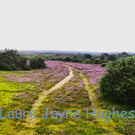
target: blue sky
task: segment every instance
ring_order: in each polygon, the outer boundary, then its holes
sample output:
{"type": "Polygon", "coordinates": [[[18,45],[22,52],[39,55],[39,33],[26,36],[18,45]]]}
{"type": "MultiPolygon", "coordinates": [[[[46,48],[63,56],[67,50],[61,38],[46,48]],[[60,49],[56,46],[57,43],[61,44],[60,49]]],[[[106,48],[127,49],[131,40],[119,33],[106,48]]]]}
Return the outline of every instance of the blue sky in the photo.
{"type": "Polygon", "coordinates": [[[15,0],[4,0],[0,2],[0,49],[8,48],[28,50],[63,50],[86,51],[122,51],[126,51],[135,52],[135,14],[134,16],[135,10],[134,6],[135,4],[134,0],[112,0],[67,0],[69,1],[61,0],[25,0],[21,1],[15,0]]]}

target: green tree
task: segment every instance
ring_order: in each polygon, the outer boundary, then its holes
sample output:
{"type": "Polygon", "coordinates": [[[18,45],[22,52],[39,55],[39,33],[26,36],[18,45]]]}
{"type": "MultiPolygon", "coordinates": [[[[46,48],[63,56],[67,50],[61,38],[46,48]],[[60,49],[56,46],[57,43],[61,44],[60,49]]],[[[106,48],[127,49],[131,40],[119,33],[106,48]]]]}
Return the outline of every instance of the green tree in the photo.
{"type": "Polygon", "coordinates": [[[134,56],[132,57],[124,58],[114,62],[110,64],[108,69],[106,73],[102,78],[100,82],[100,89],[104,96],[109,97],[114,100],[115,100],[120,103],[126,103],[132,105],[134,104],[135,100],[135,66],[135,58],[134,56]]]}
{"type": "Polygon", "coordinates": [[[47,67],[46,66],[44,62],[44,58],[43,58],[40,56],[34,56],[34,57],[30,59],[30,67],[33,69],[39,69],[47,67]]]}

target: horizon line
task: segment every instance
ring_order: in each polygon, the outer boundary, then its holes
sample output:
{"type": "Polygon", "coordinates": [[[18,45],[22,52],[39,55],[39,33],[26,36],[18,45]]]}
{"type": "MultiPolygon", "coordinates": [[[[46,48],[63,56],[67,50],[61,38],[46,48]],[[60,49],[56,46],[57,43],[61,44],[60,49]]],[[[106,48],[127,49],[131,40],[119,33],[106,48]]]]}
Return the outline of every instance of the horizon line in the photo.
{"type": "Polygon", "coordinates": [[[4,51],[6,49],[12,50],[23,51],[37,51],[44,52],[42,51],[49,52],[79,52],[77,53],[82,52],[95,53],[124,53],[122,52],[131,53],[135,53],[135,52],[129,51],[85,51],[81,50],[83,51],[77,50],[53,50],[49,49],[51,50],[45,49],[22,49],[10,48],[6,48],[4,49],[0,49],[0,51],[4,51]]]}

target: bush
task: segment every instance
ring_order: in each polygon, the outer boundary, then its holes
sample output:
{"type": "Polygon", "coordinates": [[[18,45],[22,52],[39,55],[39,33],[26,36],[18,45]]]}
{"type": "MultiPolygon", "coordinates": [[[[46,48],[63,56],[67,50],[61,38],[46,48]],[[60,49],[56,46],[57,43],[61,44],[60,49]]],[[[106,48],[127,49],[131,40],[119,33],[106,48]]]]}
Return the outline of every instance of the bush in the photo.
{"type": "Polygon", "coordinates": [[[106,74],[103,76],[100,82],[100,89],[104,96],[109,97],[114,100],[120,103],[128,104],[129,105],[133,105],[135,101],[135,67],[135,57],[133,56],[134,57],[126,58],[124,60],[124,58],[110,64],[106,74]]]}
{"type": "Polygon", "coordinates": [[[102,63],[101,65],[102,67],[106,67],[107,64],[106,63],[102,63]]]}
{"type": "Polygon", "coordinates": [[[33,69],[39,69],[47,67],[46,66],[44,62],[44,58],[43,58],[39,56],[36,56],[30,59],[30,67],[33,69]]]}
{"type": "Polygon", "coordinates": [[[0,63],[0,70],[8,70],[8,71],[12,70],[9,66],[8,64],[4,63],[0,63]]]}
{"type": "Polygon", "coordinates": [[[30,58],[30,61],[31,60],[29,65],[27,62],[29,59],[25,57],[18,54],[19,53],[15,50],[11,50],[5,49],[5,51],[4,52],[0,52],[0,70],[6,70],[10,71],[17,70],[27,70],[34,69],[45,68],[44,59],[42,57],[38,56],[37,56],[30,58]]]}

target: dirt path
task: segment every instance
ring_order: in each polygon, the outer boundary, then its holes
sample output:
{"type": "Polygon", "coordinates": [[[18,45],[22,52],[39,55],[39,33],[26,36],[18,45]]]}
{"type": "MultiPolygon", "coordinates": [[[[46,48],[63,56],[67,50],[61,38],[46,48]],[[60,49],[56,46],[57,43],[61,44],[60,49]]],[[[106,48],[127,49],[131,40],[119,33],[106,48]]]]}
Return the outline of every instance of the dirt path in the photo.
{"type": "MultiPolygon", "coordinates": [[[[42,101],[45,99],[48,94],[57,89],[60,88],[66,83],[73,77],[73,71],[71,67],[67,66],[69,68],[70,72],[68,76],[63,79],[63,80],[58,83],[53,87],[48,90],[44,90],[39,96],[39,97],[32,106],[32,107],[31,111],[35,111],[35,113],[38,109],[41,104],[42,106],[42,101]]],[[[33,127],[33,125],[35,125],[37,121],[36,119],[32,119],[29,117],[27,117],[25,121],[25,127],[33,127]]]]}
{"type": "Polygon", "coordinates": [[[90,89],[88,80],[82,73],[81,71],[80,74],[80,75],[83,80],[83,81],[85,85],[86,90],[87,89],[89,97],[89,99],[91,103],[91,108],[93,109],[96,105],[96,97],[93,91],[96,87],[93,86],[93,88],[91,88],[90,89]]]}
{"type": "MultiPolygon", "coordinates": [[[[93,112],[95,107],[97,111],[98,110],[101,117],[101,112],[104,111],[109,111],[107,110],[102,108],[99,104],[100,104],[97,98],[96,99],[96,94],[92,91],[97,87],[95,86],[90,87],[89,85],[88,78],[80,72],[80,76],[81,76],[84,82],[85,86],[85,87],[87,90],[89,95],[89,99],[91,102],[91,110],[92,108],[93,112]]],[[[107,119],[103,118],[103,119],[96,118],[96,121],[99,123],[94,126],[100,127],[104,127],[103,128],[108,130],[109,131],[107,135],[122,135],[122,134],[115,131],[116,124],[111,118],[110,122],[103,122],[107,119]]]]}

